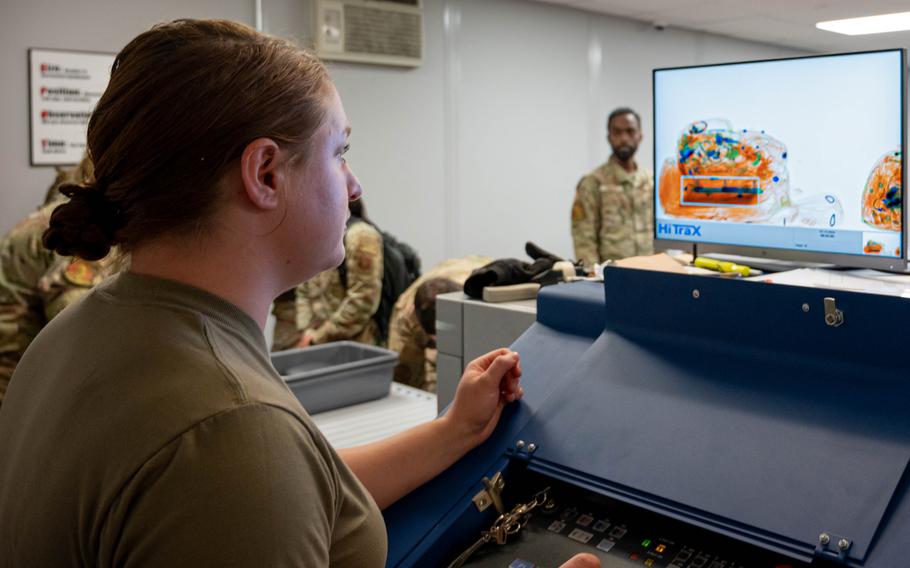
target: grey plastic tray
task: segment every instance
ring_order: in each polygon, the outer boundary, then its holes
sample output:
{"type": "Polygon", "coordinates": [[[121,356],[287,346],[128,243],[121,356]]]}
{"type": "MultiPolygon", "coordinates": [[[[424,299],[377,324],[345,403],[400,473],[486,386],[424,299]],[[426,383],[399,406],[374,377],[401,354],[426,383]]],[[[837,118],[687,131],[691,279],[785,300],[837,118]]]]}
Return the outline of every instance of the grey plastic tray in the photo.
{"type": "Polygon", "coordinates": [[[271,355],[273,365],[282,376],[289,387],[307,411],[312,414],[380,398],[388,395],[398,354],[387,349],[350,341],[342,341],[320,345],[277,352],[271,355]]]}

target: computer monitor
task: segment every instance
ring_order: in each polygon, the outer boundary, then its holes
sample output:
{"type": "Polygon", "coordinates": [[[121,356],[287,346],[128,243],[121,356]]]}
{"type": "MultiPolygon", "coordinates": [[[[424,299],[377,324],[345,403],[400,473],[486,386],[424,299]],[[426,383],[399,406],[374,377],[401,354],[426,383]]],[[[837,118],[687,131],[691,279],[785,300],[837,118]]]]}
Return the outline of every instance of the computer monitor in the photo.
{"type": "Polygon", "coordinates": [[[665,248],[685,243],[695,244],[698,253],[719,252],[779,259],[901,270],[906,268],[907,249],[906,222],[902,200],[905,148],[905,50],[889,50],[654,70],[653,74],[655,194],[655,240],[665,248]]]}

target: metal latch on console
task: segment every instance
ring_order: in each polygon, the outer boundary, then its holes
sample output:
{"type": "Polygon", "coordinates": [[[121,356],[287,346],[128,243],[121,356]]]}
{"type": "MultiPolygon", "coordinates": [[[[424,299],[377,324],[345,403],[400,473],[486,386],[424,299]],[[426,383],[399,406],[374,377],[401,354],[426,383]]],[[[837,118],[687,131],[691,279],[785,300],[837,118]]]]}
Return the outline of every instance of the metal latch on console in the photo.
{"type": "Polygon", "coordinates": [[[480,512],[484,511],[492,504],[500,515],[505,512],[501,496],[505,483],[503,478],[501,472],[497,472],[492,479],[485,477],[481,480],[484,488],[471,499],[480,512]]]}
{"type": "Polygon", "coordinates": [[[837,308],[835,299],[827,296],[824,300],[824,310],[825,314],[824,317],[826,325],[833,327],[838,327],[844,323],[844,316],[842,311],[837,308]]]}

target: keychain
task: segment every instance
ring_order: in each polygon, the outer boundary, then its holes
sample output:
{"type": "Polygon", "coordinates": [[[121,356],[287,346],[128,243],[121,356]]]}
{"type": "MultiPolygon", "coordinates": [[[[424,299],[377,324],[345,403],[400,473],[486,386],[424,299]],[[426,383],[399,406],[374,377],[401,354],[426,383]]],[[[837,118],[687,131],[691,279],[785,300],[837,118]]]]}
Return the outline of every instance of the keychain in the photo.
{"type": "Polygon", "coordinates": [[[453,561],[449,564],[448,568],[459,568],[480,548],[485,544],[492,541],[499,545],[504,545],[509,536],[517,534],[527,523],[534,509],[545,504],[549,499],[550,488],[548,487],[535,494],[532,500],[525,504],[516,505],[510,512],[499,515],[489,530],[483,531],[478,539],[453,561]]]}

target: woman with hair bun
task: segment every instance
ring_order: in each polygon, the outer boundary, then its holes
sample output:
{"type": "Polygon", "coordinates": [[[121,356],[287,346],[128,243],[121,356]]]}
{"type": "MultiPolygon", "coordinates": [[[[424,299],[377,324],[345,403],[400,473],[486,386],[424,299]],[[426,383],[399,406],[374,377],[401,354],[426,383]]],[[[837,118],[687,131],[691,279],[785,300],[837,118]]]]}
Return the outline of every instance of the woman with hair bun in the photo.
{"type": "Polygon", "coordinates": [[[131,255],[130,269],[109,279],[57,317],[33,341],[14,373],[0,413],[0,566],[384,566],[387,543],[380,510],[439,473],[489,436],[505,404],[521,396],[519,356],[502,348],[471,362],[462,380],[453,406],[445,416],[376,444],[334,452],[271,365],[262,332],[271,301],[283,291],[341,262],[348,201],[359,198],[362,187],[344,159],[350,129],[338,94],[319,60],[292,45],[232,22],[183,20],[159,25],[133,39],[116,57],[108,86],[89,121],[88,146],[95,168],[95,182],[62,187],[70,201],[55,209],[43,241],[49,249],[89,260],[103,258],[114,245],[131,255]]]}

